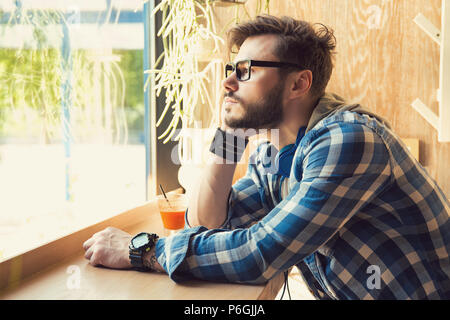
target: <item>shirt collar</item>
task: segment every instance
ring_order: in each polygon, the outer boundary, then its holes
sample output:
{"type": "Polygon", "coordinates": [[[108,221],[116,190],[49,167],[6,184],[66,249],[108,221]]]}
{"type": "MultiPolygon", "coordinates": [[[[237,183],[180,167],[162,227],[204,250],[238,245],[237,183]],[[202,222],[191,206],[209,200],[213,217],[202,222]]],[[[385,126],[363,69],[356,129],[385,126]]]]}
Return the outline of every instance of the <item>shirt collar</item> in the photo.
{"type": "Polygon", "coordinates": [[[297,148],[305,134],[306,130],[306,126],[299,128],[295,144],[290,144],[282,148],[278,153],[275,161],[278,165],[278,174],[283,176],[289,178],[293,160],[294,155],[297,148]]]}

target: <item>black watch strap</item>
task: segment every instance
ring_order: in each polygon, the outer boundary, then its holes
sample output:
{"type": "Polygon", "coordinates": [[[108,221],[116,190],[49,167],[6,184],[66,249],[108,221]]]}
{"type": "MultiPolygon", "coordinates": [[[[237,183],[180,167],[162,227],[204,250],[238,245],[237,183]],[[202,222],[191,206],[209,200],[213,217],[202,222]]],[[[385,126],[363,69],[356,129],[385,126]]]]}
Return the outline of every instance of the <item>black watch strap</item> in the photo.
{"type": "Polygon", "coordinates": [[[134,251],[130,249],[129,255],[130,261],[132,265],[136,270],[143,271],[148,271],[148,270],[147,266],[146,268],[143,262],[143,256],[144,252],[139,251],[141,250],[136,250],[134,251]]]}

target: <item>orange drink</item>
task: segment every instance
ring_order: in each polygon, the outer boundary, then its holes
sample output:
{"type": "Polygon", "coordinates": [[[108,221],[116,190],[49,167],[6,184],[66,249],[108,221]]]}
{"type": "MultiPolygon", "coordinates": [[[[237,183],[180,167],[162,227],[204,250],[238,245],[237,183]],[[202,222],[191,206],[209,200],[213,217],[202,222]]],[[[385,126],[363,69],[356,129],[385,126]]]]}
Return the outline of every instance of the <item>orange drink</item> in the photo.
{"type": "Polygon", "coordinates": [[[163,225],[166,229],[172,230],[176,230],[184,228],[185,222],[185,210],[181,211],[166,211],[160,210],[160,214],[162,219],[163,225]]]}
{"type": "Polygon", "coordinates": [[[165,235],[169,235],[174,233],[179,230],[184,228],[185,222],[185,212],[187,208],[187,199],[185,194],[169,194],[166,193],[167,199],[162,195],[157,196],[159,210],[164,228],[165,235]]]}

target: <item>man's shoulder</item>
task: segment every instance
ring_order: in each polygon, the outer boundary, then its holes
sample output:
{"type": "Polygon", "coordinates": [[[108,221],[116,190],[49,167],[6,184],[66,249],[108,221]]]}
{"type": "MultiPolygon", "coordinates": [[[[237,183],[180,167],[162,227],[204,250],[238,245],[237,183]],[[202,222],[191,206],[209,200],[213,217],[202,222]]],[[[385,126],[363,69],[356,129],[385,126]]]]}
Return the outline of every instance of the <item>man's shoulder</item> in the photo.
{"type": "Polygon", "coordinates": [[[325,127],[329,127],[330,129],[337,128],[337,126],[332,126],[335,124],[342,124],[352,128],[352,124],[356,128],[361,126],[365,126],[374,130],[381,128],[387,128],[383,118],[379,117],[372,113],[361,112],[348,110],[343,110],[327,117],[318,122],[310,131],[317,131],[325,127]]]}
{"type": "Polygon", "coordinates": [[[365,138],[369,140],[385,140],[385,138],[393,134],[388,126],[384,121],[384,119],[373,114],[363,113],[345,110],[347,111],[338,112],[325,118],[320,121],[312,128],[308,131],[302,144],[310,144],[315,140],[319,138],[323,139],[327,137],[336,139],[341,137],[350,140],[354,138],[360,139],[365,138]]]}
{"type": "Polygon", "coordinates": [[[369,153],[373,152],[377,153],[377,157],[382,157],[388,160],[391,156],[389,152],[390,146],[398,140],[389,128],[381,121],[372,115],[350,111],[339,112],[320,121],[305,135],[297,149],[295,163],[312,156],[314,153],[318,157],[338,159],[346,159],[344,154],[351,156],[353,160],[360,156],[370,157],[369,153]],[[329,157],[331,153],[341,154],[341,156],[329,157]]]}

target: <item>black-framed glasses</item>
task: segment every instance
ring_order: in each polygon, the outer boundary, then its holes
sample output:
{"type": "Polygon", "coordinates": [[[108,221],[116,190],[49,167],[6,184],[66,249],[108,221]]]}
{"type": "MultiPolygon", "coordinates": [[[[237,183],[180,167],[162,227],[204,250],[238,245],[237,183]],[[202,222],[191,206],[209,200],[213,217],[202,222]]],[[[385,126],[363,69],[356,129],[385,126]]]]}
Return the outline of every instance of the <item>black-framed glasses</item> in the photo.
{"type": "Polygon", "coordinates": [[[303,67],[297,64],[285,62],[265,61],[247,59],[241,60],[235,63],[231,62],[227,63],[225,67],[225,75],[227,79],[233,72],[236,72],[237,79],[240,81],[246,81],[250,79],[251,75],[251,66],[269,67],[280,68],[291,67],[303,69],[303,67]]]}

